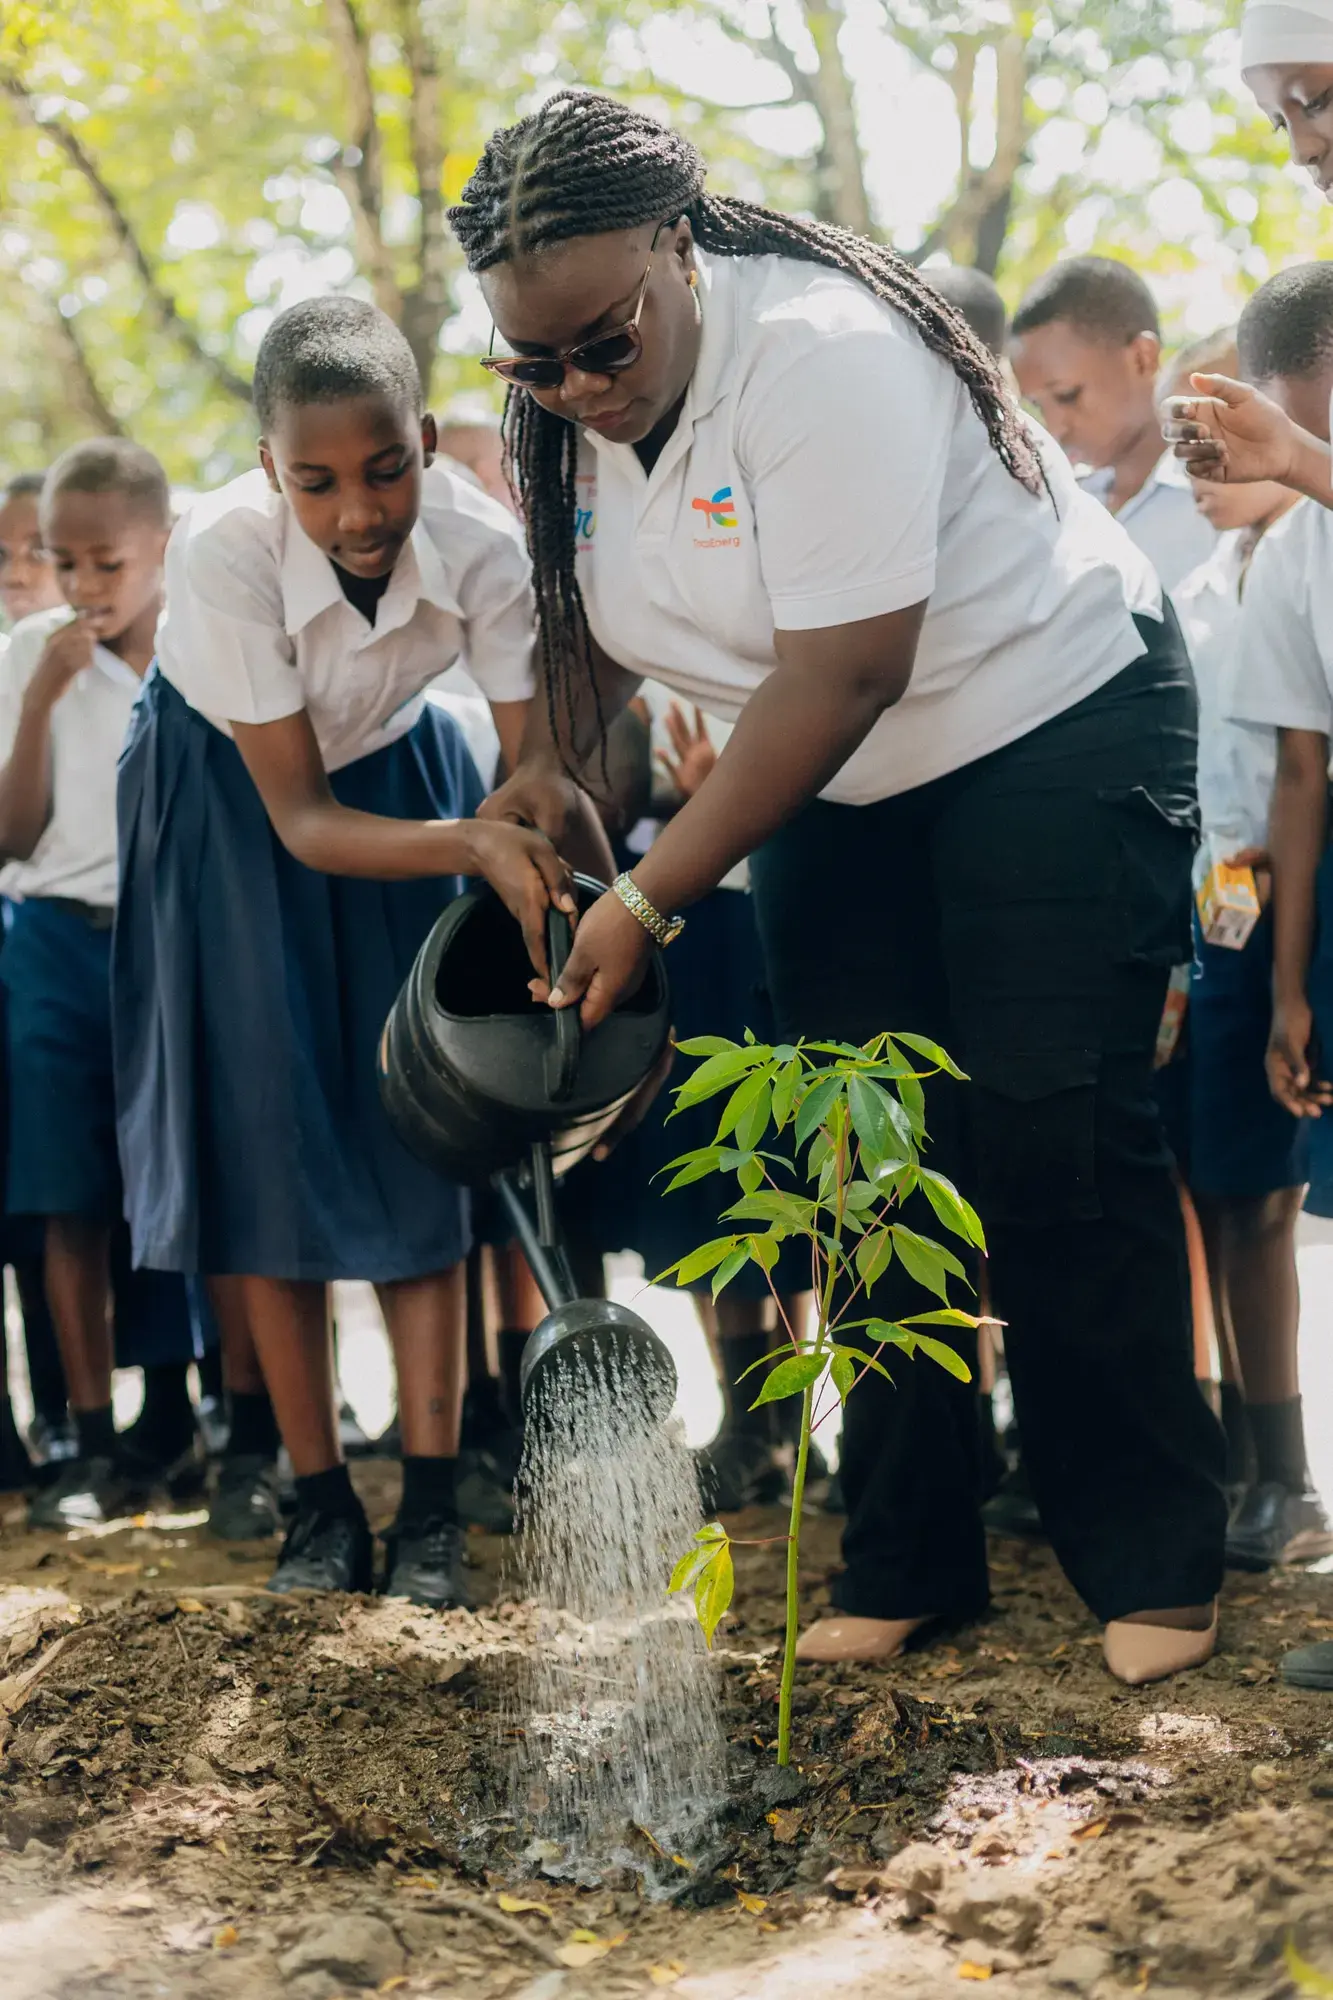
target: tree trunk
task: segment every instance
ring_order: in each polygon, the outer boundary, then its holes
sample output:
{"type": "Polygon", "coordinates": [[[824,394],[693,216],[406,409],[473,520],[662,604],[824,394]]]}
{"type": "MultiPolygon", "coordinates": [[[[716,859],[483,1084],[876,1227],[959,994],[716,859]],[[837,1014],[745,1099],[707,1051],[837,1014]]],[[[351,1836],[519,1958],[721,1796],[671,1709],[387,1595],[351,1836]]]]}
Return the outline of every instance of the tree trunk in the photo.
{"type": "Polygon", "coordinates": [[[837,40],[844,13],[835,0],[802,0],[806,24],[815,45],[819,61],[818,72],[810,79],[812,94],[823,125],[824,143],[817,157],[822,211],[826,208],[828,218],[860,235],[874,235],[855,111],[854,93],[837,40]]]}
{"type": "Polygon", "coordinates": [[[419,0],[399,0],[398,12],[404,59],[410,75],[409,129],[419,206],[417,257],[419,278],[403,300],[402,328],[414,354],[428,400],[440,332],[449,310],[449,239],[442,187],[445,150],[443,135],[443,92],[437,51],[423,27],[419,0]]]}

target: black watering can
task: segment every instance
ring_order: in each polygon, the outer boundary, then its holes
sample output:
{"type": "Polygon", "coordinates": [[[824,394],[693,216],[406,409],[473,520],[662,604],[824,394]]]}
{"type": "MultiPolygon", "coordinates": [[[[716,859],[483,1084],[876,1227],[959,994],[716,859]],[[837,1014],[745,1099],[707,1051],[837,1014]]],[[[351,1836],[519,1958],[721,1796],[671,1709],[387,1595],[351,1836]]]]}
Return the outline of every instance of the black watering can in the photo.
{"type": "MultiPolygon", "coordinates": [[[[533,1000],[527,988],[532,972],[519,925],[490,888],[478,888],[454,900],[433,926],[386,1021],[379,1052],[379,1092],[396,1133],[412,1153],[453,1181],[497,1188],[549,1309],[523,1350],[521,1378],[525,1406],[554,1378],[554,1363],[609,1362],[639,1382],[646,1410],[664,1418],[675,1397],[675,1367],[661,1339],[639,1315],[613,1302],[579,1299],[556,1223],[554,1181],[590,1151],[666,1052],[670,1002],[660,953],[655,950],[642,986],[593,1031],[584,1034],[576,1006],[558,1012],[533,1000]]],[[[568,960],[573,930],[564,912],[548,912],[547,945],[553,981],[568,960]]],[[[574,888],[581,913],[604,892],[595,880],[577,875],[574,888]]]]}

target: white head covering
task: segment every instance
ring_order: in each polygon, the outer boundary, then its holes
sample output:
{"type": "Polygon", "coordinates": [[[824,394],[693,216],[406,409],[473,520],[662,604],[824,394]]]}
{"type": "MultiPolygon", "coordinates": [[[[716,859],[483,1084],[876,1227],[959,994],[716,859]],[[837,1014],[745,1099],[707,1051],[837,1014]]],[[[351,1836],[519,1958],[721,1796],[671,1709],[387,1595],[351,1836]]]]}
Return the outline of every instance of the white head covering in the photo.
{"type": "Polygon", "coordinates": [[[1333,0],[1301,0],[1301,5],[1281,4],[1281,0],[1246,0],[1241,31],[1241,67],[1244,72],[1260,66],[1299,63],[1333,64],[1333,0]]]}

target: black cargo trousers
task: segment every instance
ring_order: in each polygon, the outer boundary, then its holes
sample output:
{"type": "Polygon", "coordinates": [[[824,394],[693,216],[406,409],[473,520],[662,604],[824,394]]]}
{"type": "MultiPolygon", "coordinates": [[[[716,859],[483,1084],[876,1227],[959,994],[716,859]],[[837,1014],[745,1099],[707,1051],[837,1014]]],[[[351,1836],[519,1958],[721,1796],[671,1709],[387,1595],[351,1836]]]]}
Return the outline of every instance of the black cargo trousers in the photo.
{"type": "MultiPolygon", "coordinates": [[[[971,1080],[927,1084],[928,1160],[973,1198],[988,1233],[994,1311],[1006,1322],[1005,1345],[1028,1473],[1051,1543],[1071,1581],[1098,1618],[1209,1601],[1223,1580],[1222,1436],[1193,1379],[1188,1269],[1182,1222],[1152,1084],[1152,1057],[1170,966],[1190,958],[1190,874],[1196,827],[1196,705],[1189,661],[1172,615],[1139,623],[1150,651],[1096,693],[1011,745],[917,789],[865,807],[812,802],[752,859],[752,891],[781,1035],[864,1041],[886,1028],[923,1033],[943,1043],[971,1080]]],[[[883,1618],[978,1612],[988,1600],[975,1394],[929,1361],[888,1353],[894,1386],[870,1373],[848,1401],[842,1454],[848,1519],[835,1601],[846,1614],[883,1618]]],[[[895,1259],[869,1301],[886,1320],[932,1306],[895,1259]]],[[[937,1238],[942,1228],[919,1198],[903,1219],[937,1238]]]]}

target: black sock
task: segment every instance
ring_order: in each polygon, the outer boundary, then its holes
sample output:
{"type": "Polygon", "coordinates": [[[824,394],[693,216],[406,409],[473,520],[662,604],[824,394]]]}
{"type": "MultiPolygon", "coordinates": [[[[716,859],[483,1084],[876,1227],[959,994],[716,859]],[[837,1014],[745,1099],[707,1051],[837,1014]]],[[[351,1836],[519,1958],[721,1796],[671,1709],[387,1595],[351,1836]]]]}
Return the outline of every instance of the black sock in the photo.
{"type": "Polygon", "coordinates": [[[67,1414],[66,1386],[55,1331],[45,1293],[43,1258],[18,1260],[13,1267],[24,1323],[24,1338],[31,1394],[35,1411],[54,1426],[63,1422],[67,1414]]]}
{"type": "Polygon", "coordinates": [[[1293,1492],[1304,1492],[1309,1484],[1301,1400],[1298,1396],[1287,1401],[1268,1404],[1249,1403],[1247,1410],[1255,1451],[1257,1479],[1261,1482],[1279,1482],[1293,1492]]]}
{"type": "Polygon", "coordinates": [[[1235,1383],[1221,1382],[1219,1392],[1220,1404],[1219,1413],[1226,1440],[1227,1459],[1225,1481],[1228,1486],[1245,1486],[1254,1478],[1254,1449],[1247,1407],[1242,1390],[1235,1383]]]}
{"type": "Polygon", "coordinates": [[[233,1392],[228,1396],[229,1428],[225,1457],[256,1456],[275,1461],[279,1450],[280,1437],[271,1401],[265,1390],[255,1393],[233,1392]]]}
{"type": "Polygon", "coordinates": [[[195,1420],[188,1387],[188,1362],[172,1362],[144,1366],[144,1398],[142,1410],[133,1427],[135,1448],[154,1452],[165,1460],[174,1457],[189,1444],[194,1434],[195,1420]]]}
{"type": "Polygon", "coordinates": [[[296,1477],[295,1482],[299,1513],[308,1516],[316,1513],[326,1516],[356,1522],[365,1521],[364,1509],[353,1488],[346,1464],[339,1464],[315,1474],[296,1477]]]}
{"type": "Polygon", "coordinates": [[[457,1460],[453,1458],[404,1455],[402,1460],[403,1486],[397,1524],[400,1530],[424,1528],[428,1524],[458,1521],[455,1489],[457,1460]]]}
{"type": "Polygon", "coordinates": [[[498,1354],[505,1406],[511,1424],[518,1428],[522,1423],[522,1402],[520,1384],[522,1354],[529,1337],[528,1330],[521,1328],[503,1328],[498,1335],[498,1354]]]}
{"type": "Polygon", "coordinates": [[[116,1449],[116,1435],[112,1406],[108,1405],[89,1410],[75,1410],[74,1415],[78,1439],[79,1456],[84,1459],[113,1456],[116,1449]]]}
{"type": "Polygon", "coordinates": [[[773,1434],[773,1406],[767,1404],[754,1411],[750,1409],[762,1386],[765,1371],[756,1367],[753,1373],[746,1375],[745,1371],[764,1358],[769,1349],[769,1335],[764,1331],[727,1336],[718,1342],[723,1376],[724,1418],[723,1429],[771,1438],[773,1434]]]}
{"type": "Polygon", "coordinates": [[[500,1379],[485,1373],[469,1381],[464,1397],[462,1417],[463,1443],[469,1446],[484,1449],[494,1438],[510,1429],[500,1379]]]}

